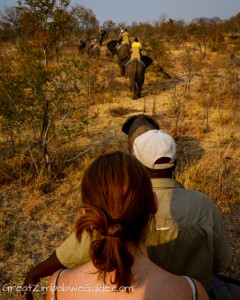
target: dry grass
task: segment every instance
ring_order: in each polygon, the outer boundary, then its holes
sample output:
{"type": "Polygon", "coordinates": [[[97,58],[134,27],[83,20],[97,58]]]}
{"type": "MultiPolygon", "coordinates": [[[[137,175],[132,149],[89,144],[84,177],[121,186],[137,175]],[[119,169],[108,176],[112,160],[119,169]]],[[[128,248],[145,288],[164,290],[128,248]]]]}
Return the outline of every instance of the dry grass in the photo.
{"type": "MultiPolygon", "coordinates": [[[[0,190],[1,216],[1,280],[2,284],[21,285],[26,273],[30,268],[50,255],[70,233],[77,217],[80,200],[79,186],[84,171],[94,157],[109,151],[118,150],[127,151],[127,138],[121,131],[121,127],[126,118],[133,114],[145,113],[156,117],[162,129],[167,130],[175,137],[178,147],[178,165],[175,176],[188,188],[202,191],[209,195],[222,211],[228,228],[234,252],[232,265],[227,274],[240,279],[240,236],[239,232],[240,196],[240,151],[239,115],[240,107],[240,99],[239,84],[240,66],[237,64],[232,67],[233,62],[227,60],[228,54],[210,55],[205,63],[200,62],[195,51],[173,50],[169,49],[169,61],[173,62],[167,71],[173,79],[167,80],[151,66],[147,72],[143,92],[143,98],[133,101],[125,78],[118,77],[118,69],[115,62],[99,61],[97,67],[101,75],[101,80],[96,82],[97,92],[87,105],[87,114],[96,116],[82,133],[81,138],[72,141],[62,148],[54,147],[54,156],[58,166],[62,160],[70,162],[57,170],[57,176],[49,181],[40,169],[37,179],[31,180],[31,164],[21,158],[10,158],[6,160],[0,159],[1,171],[0,179],[3,184],[0,190]]],[[[19,299],[19,294],[7,292],[0,294],[0,299],[19,299]]],[[[44,299],[44,293],[35,293],[35,299],[44,299]]],[[[4,149],[5,142],[2,137],[0,148],[4,149]]],[[[75,93],[76,100],[82,101],[75,93]]],[[[46,284],[46,278],[40,284],[46,284]]]]}

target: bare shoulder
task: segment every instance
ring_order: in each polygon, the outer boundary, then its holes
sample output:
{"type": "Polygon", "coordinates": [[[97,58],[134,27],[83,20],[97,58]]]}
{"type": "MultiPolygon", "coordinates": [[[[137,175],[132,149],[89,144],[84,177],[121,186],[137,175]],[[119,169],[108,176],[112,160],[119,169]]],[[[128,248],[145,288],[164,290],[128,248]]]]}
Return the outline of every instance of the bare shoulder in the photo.
{"type": "Polygon", "coordinates": [[[188,281],[186,277],[182,276],[178,276],[178,278],[180,278],[185,287],[185,289],[188,294],[190,293],[190,298],[185,298],[188,299],[193,299],[193,296],[194,290],[192,290],[191,285],[190,283],[193,282],[196,288],[197,298],[199,300],[207,300],[209,299],[208,295],[206,291],[200,282],[195,279],[191,278],[188,278],[188,281]]]}
{"type": "Polygon", "coordinates": [[[94,281],[97,277],[97,275],[95,276],[93,276],[94,273],[95,275],[97,271],[96,269],[91,262],[89,262],[85,264],[77,267],[66,270],[67,271],[63,273],[59,279],[59,283],[61,284],[64,283],[69,282],[72,284],[77,284],[80,282],[81,284],[90,283],[88,282],[94,279],[94,281]]]}
{"type": "MultiPolygon", "coordinates": [[[[155,276],[151,279],[150,284],[152,285],[150,290],[154,291],[152,296],[151,294],[151,299],[166,299],[170,300],[179,299],[186,299],[193,300],[193,293],[191,288],[186,278],[172,274],[162,269],[160,270],[156,270],[155,276]],[[161,295],[161,297],[158,296],[161,295]]],[[[209,299],[207,294],[201,283],[194,279],[194,282],[197,289],[198,296],[198,300],[207,300],[209,299]]]]}
{"type": "Polygon", "coordinates": [[[48,284],[46,295],[46,300],[51,300],[52,298],[52,293],[55,283],[56,280],[58,275],[60,274],[58,273],[62,270],[59,270],[54,273],[53,274],[49,279],[48,284]]]}
{"type": "Polygon", "coordinates": [[[196,286],[198,293],[198,299],[201,300],[207,300],[209,299],[208,295],[206,291],[200,282],[194,279],[194,282],[196,286]]]}

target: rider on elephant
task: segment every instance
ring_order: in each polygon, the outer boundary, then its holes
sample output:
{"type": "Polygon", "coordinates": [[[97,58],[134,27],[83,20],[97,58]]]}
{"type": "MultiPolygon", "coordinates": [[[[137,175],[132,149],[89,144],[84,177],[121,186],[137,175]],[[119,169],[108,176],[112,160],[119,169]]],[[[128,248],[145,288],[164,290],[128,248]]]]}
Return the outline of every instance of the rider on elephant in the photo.
{"type": "Polygon", "coordinates": [[[139,39],[135,37],[134,41],[132,45],[131,52],[131,56],[130,60],[136,59],[141,60],[141,52],[142,48],[141,43],[137,40],[139,39]]]}
{"type": "Polygon", "coordinates": [[[122,35],[124,31],[124,29],[125,28],[121,27],[120,28],[119,40],[123,39],[122,38],[122,35]]]}
{"type": "Polygon", "coordinates": [[[95,39],[91,41],[91,45],[90,48],[94,48],[98,47],[99,49],[99,45],[97,39],[95,39]]]}
{"type": "Polygon", "coordinates": [[[124,29],[122,34],[121,36],[121,40],[120,38],[121,42],[121,46],[122,45],[126,44],[131,45],[130,38],[130,36],[127,30],[128,29],[124,29]]]}

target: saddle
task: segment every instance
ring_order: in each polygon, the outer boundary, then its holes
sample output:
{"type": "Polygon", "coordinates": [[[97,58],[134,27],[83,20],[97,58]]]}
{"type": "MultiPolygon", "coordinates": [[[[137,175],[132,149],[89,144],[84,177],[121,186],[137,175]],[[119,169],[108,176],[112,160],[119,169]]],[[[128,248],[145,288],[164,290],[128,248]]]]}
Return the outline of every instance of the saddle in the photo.
{"type": "Polygon", "coordinates": [[[126,67],[130,64],[136,61],[140,62],[145,69],[146,66],[143,61],[139,60],[135,58],[131,60],[128,60],[128,61],[125,66],[126,67]]]}

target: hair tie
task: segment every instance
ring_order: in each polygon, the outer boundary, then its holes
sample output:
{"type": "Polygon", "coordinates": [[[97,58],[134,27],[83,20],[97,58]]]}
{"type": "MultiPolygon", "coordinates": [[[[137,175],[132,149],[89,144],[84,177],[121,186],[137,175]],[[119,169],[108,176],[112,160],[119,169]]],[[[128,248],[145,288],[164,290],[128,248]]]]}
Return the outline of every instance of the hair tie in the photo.
{"type": "Polygon", "coordinates": [[[119,225],[124,226],[124,221],[123,221],[120,219],[109,219],[108,223],[110,224],[108,225],[115,224],[121,224],[119,225]]]}
{"type": "Polygon", "coordinates": [[[117,234],[112,234],[106,233],[105,236],[112,237],[119,238],[119,235],[117,234]]]}
{"type": "MultiPolygon", "coordinates": [[[[108,222],[108,225],[109,227],[114,224],[118,224],[122,226],[120,227],[124,227],[125,226],[124,222],[120,219],[112,219],[110,218],[108,222]]],[[[105,236],[111,237],[115,237],[119,238],[122,234],[122,233],[118,231],[115,233],[103,232],[102,234],[105,236]]]]}
{"type": "Polygon", "coordinates": [[[106,233],[106,232],[101,230],[101,232],[99,229],[99,233],[100,232],[102,236],[107,237],[105,236],[112,237],[119,237],[119,235],[115,234],[106,233]]]}

